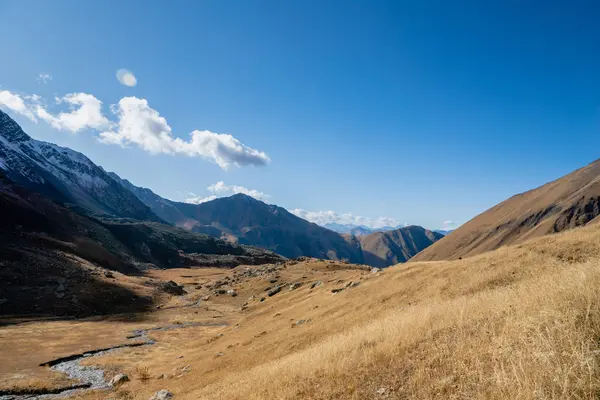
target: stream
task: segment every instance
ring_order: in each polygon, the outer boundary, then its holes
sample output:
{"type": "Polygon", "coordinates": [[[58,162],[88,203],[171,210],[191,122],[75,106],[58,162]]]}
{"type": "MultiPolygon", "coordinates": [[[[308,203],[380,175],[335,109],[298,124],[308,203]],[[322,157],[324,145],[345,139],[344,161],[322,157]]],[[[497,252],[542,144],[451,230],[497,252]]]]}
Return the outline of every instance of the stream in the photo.
{"type": "Polygon", "coordinates": [[[109,389],[112,387],[109,382],[105,377],[104,370],[98,367],[81,365],[81,361],[87,358],[101,356],[125,348],[140,347],[153,345],[157,342],[148,336],[148,332],[166,331],[191,327],[206,326],[214,327],[221,326],[227,326],[227,324],[219,323],[186,322],[188,323],[173,324],[162,327],[135,330],[126,338],[130,340],[138,340],[134,343],[123,344],[106,348],[88,351],[83,353],[60,358],[40,364],[40,366],[50,367],[51,369],[65,374],[68,378],[79,381],[80,383],[66,387],[58,388],[50,390],[46,389],[27,393],[20,391],[0,390],[0,400],[25,400],[62,398],[67,397],[77,392],[88,390],[109,389]]]}

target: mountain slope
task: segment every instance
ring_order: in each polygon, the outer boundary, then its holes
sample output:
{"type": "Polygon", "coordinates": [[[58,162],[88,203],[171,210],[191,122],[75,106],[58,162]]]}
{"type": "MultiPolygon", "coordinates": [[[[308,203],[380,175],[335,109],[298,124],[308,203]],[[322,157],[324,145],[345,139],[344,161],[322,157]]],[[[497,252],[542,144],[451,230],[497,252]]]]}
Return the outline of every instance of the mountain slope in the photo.
{"type": "Polygon", "coordinates": [[[418,261],[452,259],[476,254],[495,249],[501,246],[519,242],[551,233],[559,232],[586,224],[600,215],[600,159],[588,165],[550,183],[524,193],[516,195],[484,212],[451,233],[442,240],[417,255],[413,260],[418,261]]]}
{"type": "Polygon", "coordinates": [[[179,210],[198,223],[191,230],[211,234],[217,231],[223,236],[236,238],[240,243],[267,248],[287,257],[306,256],[341,260],[345,259],[354,263],[362,263],[363,259],[358,241],[351,239],[346,239],[337,233],[310,222],[304,220],[292,214],[283,208],[273,205],[268,205],[263,202],[242,194],[231,196],[196,205],[181,203],[177,204],[179,210]]]}
{"type": "Polygon", "coordinates": [[[142,220],[161,221],[154,213],[134,195],[116,182],[102,169],[81,153],[49,143],[32,139],[5,113],[0,110],[0,167],[11,180],[25,187],[45,195],[62,204],[73,204],[94,214],[133,218],[142,220]]]}
{"type": "Polygon", "coordinates": [[[424,249],[444,237],[442,234],[425,229],[419,226],[408,226],[396,230],[383,232],[377,232],[364,236],[358,238],[361,244],[365,263],[372,266],[381,268],[405,262],[424,249]]]}
{"type": "Polygon", "coordinates": [[[163,198],[148,189],[138,187],[112,173],[112,177],[133,193],[159,216],[168,222],[176,226],[217,237],[223,237],[243,244],[261,247],[274,251],[286,257],[294,257],[305,256],[340,260],[344,259],[356,263],[362,263],[363,259],[359,242],[353,238],[346,238],[335,232],[295,216],[283,208],[263,202],[242,194],[235,195],[200,204],[192,204],[176,202],[163,198]]]}
{"type": "Polygon", "coordinates": [[[2,300],[0,314],[26,314],[49,313],[56,315],[84,315],[145,309],[151,305],[151,301],[112,281],[110,270],[138,276],[144,269],[196,266],[232,267],[242,264],[261,264],[283,261],[282,257],[264,250],[242,246],[208,236],[190,232],[160,223],[117,219],[98,219],[81,215],[56,203],[45,196],[13,183],[0,172],[0,207],[2,214],[0,221],[0,289],[2,300]]]}

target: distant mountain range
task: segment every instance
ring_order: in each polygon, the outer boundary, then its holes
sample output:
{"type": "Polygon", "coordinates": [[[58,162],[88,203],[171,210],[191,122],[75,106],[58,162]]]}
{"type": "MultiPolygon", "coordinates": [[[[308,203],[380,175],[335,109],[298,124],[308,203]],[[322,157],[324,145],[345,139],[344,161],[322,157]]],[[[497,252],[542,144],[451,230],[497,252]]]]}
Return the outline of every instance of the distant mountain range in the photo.
{"type": "Polygon", "coordinates": [[[394,227],[390,226],[386,226],[378,228],[372,228],[362,225],[331,223],[329,223],[322,225],[326,228],[342,234],[349,234],[355,236],[362,236],[370,234],[375,232],[379,232],[395,230],[400,228],[403,226],[398,226],[394,227]]]}
{"type": "Polygon", "coordinates": [[[514,196],[482,213],[455,230],[446,238],[426,249],[413,259],[416,261],[454,259],[473,255],[495,249],[501,246],[522,242],[529,239],[574,228],[600,219],[600,159],[590,164],[556,180],[534,189],[514,196]]]}
{"type": "MultiPolygon", "coordinates": [[[[242,194],[218,199],[200,204],[189,204],[168,200],[147,189],[139,187],[113,173],[108,173],[81,153],[49,143],[32,139],[4,112],[0,111],[0,169],[6,182],[53,200],[59,206],[64,207],[102,223],[119,242],[129,241],[126,252],[132,259],[162,266],[170,266],[175,259],[181,261],[180,257],[157,257],[157,254],[171,254],[162,250],[149,248],[151,242],[157,238],[160,246],[181,249],[184,254],[189,252],[215,254],[211,247],[190,247],[189,242],[206,241],[207,235],[228,241],[218,244],[229,243],[261,247],[287,257],[305,256],[385,266],[404,261],[438,239],[422,228],[412,227],[398,229],[391,227],[372,229],[362,226],[334,224],[323,227],[298,217],[279,206],[271,205],[242,194]],[[377,231],[387,231],[383,236],[377,231]],[[422,239],[423,234],[430,239],[422,239]]],[[[238,248],[230,247],[224,254],[240,255],[238,248]]]]}

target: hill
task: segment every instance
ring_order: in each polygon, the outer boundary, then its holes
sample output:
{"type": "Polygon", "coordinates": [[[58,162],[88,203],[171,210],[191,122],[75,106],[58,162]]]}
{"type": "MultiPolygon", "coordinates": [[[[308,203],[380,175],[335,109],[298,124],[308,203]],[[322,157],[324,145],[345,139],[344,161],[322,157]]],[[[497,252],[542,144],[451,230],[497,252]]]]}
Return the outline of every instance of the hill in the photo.
{"type": "Polygon", "coordinates": [[[444,237],[442,234],[425,229],[419,226],[410,226],[390,231],[377,232],[359,237],[365,263],[372,266],[381,268],[405,262],[424,249],[444,237]]]}
{"type": "Polygon", "coordinates": [[[587,224],[600,214],[600,159],[590,164],[550,183],[524,193],[516,195],[475,217],[432,246],[426,249],[413,258],[414,261],[453,259],[477,254],[506,245],[523,242],[528,239],[559,232],[587,224]]]}

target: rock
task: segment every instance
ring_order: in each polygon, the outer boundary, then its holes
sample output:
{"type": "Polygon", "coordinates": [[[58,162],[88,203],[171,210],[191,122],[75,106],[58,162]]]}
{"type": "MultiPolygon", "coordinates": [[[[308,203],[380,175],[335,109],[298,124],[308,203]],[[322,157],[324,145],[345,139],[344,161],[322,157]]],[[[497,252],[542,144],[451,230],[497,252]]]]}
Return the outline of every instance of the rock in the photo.
{"type": "Polygon", "coordinates": [[[278,286],[274,288],[267,293],[268,296],[271,297],[280,292],[282,288],[282,286],[278,286]]]}
{"type": "Polygon", "coordinates": [[[379,388],[376,392],[377,394],[382,395],[386,393],[387,389],[382,387],[383,388],[379,388]]]}
{"type": "Polygon", "coordinates": [[[227,290],[226,294],[231,295],[229,296],[235,297],[237,296],[237,292],[233,289],[229,289],[231,290],[227,290]]]}
{"type": "Polygon", "coordinates": [[[261,297],[259,300],[259,302],[264,302],[265,301],[265,297],[261,297]]]}
{"type": "Polygon", "coordinates": [[[311,321],[309,320],[311,319],[306,320],[302,319],[297,321],[296,321],[295,325],[301,325],[306,323],[311,321]]]}
{"type": "Polygon", "coordinates": [[[292,284],[289,287],[289,291],[292,291],[298,288],[303,284],[299,282],[297,282],[292,284]]]}
{"type": "Polygon", "coordinates": [[[166,379],[167,377],[167,375],[165,374],[161,374],[157,376],[156,379],[159,380],[166,379]]]}
{"type": "Polygon", "coordinates": [[[180,296],[181,295],[187,294],[187,293],[183,288],[183,287],[177,284],[177,283],[173,281],[169,281],[167,282],[162,282],[159,284],[159,288],[163,291],[169,294],[180,296]]]}
{"type": "Polygon", "coordinates": [[[215,354],[215,357],[219,357],[224,356],[224,353],[223,352],[219,352],[215,354]]]}
{"type": "Polygon", "coordinates": [[[319,280],[320,281],[317,281],[311,284],[310,288],[311,290],[317,287],[322,285],[323,283],[323,282],[319,280]]]}
{"type": "Polygon", "coordinates": [[[218,289],[213,292],[217,295],[222,295],[227,294],[227,290],[223,289],[218,289]]]}
{"type": "Polygon", "coordinates": [[[104,274],[105,277],[110,278],[114,278],[114,274],[110,271],[105,271],[104,274]]]}
{"type": "Polygon", "coordinates": [[[272,284],[273,284],[277,282],[279,280],[275,279],[272,279],[268,282],[272,284]]]}
{"type": "Polygon", "coordinates": [[[165,400],[173,398],[173,395],[168,390],[164,389],[155,393],[150,399],[151,400],[165,400]]]}
{"type": "Polygon", "coordinates": [[[210,295],[205,295],[207,296],[204,296],[200,299],[203,301],[208,301],[210,299],[210,295]]]}
{"type": "Polygon", "coordinates": [[[345,288],[352,288],[357,286],[360,285],[360,282],[356,281],[352,281],[348,282],[345,286],[345,288]]]}
{"type": "Polygon", "coordinates": [[[126,382],[130,381],[128,375],[121,373],[116,375],[110,380],[109,384],[114,387],[117,387],[121,385],[126,382]]]}
{"type": "Polygon", "coordinates": [[[378,273],[382,271],[383,270],[379,268],[375,268],[375,267],[371,269],[371,273],[378,273]]]}
{"type": "Polygon", "coordinates": [[[337,289],[333,289],[330,291],[334,294],[338,293],[344,290],[344,288],[335,288],[337,289]]]}

